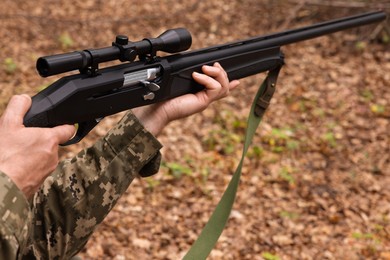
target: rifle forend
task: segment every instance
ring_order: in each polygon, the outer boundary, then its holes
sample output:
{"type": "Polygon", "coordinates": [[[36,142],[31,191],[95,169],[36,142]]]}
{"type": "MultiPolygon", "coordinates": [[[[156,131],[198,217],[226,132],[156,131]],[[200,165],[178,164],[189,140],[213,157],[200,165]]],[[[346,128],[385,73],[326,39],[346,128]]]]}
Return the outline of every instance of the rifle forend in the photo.
{"type": "Polygon", "coordinates": [[[75,137],[65,144],[76,143],[86,136],[103,117],[136,107],[152,104],[190,93],[201,91],[204,87],[196,84],[191,75],[193,71],[201,71],[202,65],[218,62],[224,67],[230,80],[237,79],[264,72],[273,70],[282,66],[284,58],[279,48],[284,45],[317,37],[354,27],[380,22],[386,18],[386,13],[377,11],[320,23],[305,27],[234,42],[193,51],[181,52],[187,50],[191,44],[191,36],[188,31],[182,28],[168,31],[156,38],[151,38],[136,42],[128,42],[127,37],[118,36],[112,47],[61,54],[39,58],[37,62],[37,68],[41,76],[47,76],[78,69],[80,73],[62,78],[34,96],[32,105],[24,119],[25,126],[42,127],[50,127],[63,124],[79,124],[78,130],[75,137]],[[130,62],[98,70],[99,63],[117,59],[130,62]],[[169,53],[180,52],[164,57],[158,57],[156,52],[161,50],[169,53]],[[134,61],[138,55],[138,60],[134,61]]]}

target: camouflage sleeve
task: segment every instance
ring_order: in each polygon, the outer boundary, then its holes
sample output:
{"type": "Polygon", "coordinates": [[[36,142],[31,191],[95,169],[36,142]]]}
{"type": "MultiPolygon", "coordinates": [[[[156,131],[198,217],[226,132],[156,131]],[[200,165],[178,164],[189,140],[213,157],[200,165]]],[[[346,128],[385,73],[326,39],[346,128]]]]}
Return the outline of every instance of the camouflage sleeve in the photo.
{"type": "Polygon", "coordinates": [[[29,220],[31,216],[28,203],[22,192],[17,187],[8,176],[1,172],[0,173],[0,215],[1,219],[0,226],[0,237],[1,241],[0,248],[0,259],[17,259],[18,252],[24,247],[27,240],[28,228],[29,220]]]}
{"type": "Polygon", "coordinates": [[[30,255],[33,249],[34,256],[43,259],[67,259],[74,255],[82,249],[98,224],[101,223],[120,197],[126,190],[134,178],[141,172],[147,175],[158,169],[161,145],[150,133],[146,131],[130,111],[107,135],[93,146],[79,153],[75,158],[61,163],[56,170],[46,181],[34,198],[33,207],[33,220],[31,245],[27,250],[30,255]]]}

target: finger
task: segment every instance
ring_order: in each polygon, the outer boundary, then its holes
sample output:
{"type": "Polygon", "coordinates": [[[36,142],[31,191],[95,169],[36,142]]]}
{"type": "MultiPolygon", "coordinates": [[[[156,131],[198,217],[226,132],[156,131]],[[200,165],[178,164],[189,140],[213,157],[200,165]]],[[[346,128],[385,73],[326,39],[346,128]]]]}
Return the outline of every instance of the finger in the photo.
{"type": "Polygon", "coordinates": [[[223,74],[227,77],[225,78],[228,78],[228,74],[227,73],[220,63],[219,62],[215,62],[213,66],[218,68],[222,70],[223,74]]]}
{"type": "Polygon", "coordinates": [[[57,126],[50,129],[55,139],[57,144],[61,144],[66,142],[72,138],[75,134],[76,129],[74,125],[60,125],[62,126],[57,126]]]}
{"type": "Polygon", "coordinates": [[[206,87],[207,90],[219,90],[221,87],[220,83],[216,80],[209,76],[208,75],[195,72],[192,73],[193,77],[196,82],[206,87]]]}
{"type": "Polygon", "coordinates": [[[234,80],[230,82],[229,81],[227,72],[224,70],[220,63],[216,62],[215,64],[214,62],[214,66],[220,68],[222,71],[224,76],[227,80],[229,82],[228,87],[229,85],[229,90],[235,89],[240,83],[240,81],[238,80],[234,80]]]}
{"type": "Polygon", "coordinates": [[[202,68],[202,72],[209,76],[213,77],[217,77],[221,72],[221,68],[214,66],[207,65],[203,65],[202,68]]]}
{"type": "Polygon", "coordinates": [[[207,75],[214,78],[220,83],[222,88],[228,88],[229,86],[229,81],[228,76],[226,72],[221,65],[217,62],[212,66],[208,66],[206,65],[202,67],[202,71],[207,75]]]}
{"type": "Polygon", "coordinates": [[[233,90],[234,89],[240,85],[240,81],[238,80],[234,80],[230,82],[229,85],[229,90],[233,90]]]}
{"type": "Polygon", "coordinates": [[[228,79],[228,76],[226,72],[220,64],[216,62],[216,63],[213,64],[213,66],[206,65],[202,66],[202,71],[207,75],[215,78],[220,77],[222,77],[228,79]]]}
{"type": "Polygon", "coordinates": [[[23,125],[23,119],[25,115],[31,106],[32,100],[31,102],[31,98],[27,95],[23,94],[24,95],[14,95],[10,100],[4,112],[3,117],[3,122],[4,124],[13,125],[23,125]]]}
{"type": "Polygon", "coordinates": [[[222,87],[228,87],[230,91],[231,90],[237,87],[240,83],[238,80],[234,80],[230,82],[229,81],[227,73],[220,64],[221,63],[216,62],[213,66],[205,66],[204,71],[208,71],[207,72],[209,76],[213,76],[220,82],[222,87]],[[218,68],[219,69],[214,69],[214,68],[218,68]]]}

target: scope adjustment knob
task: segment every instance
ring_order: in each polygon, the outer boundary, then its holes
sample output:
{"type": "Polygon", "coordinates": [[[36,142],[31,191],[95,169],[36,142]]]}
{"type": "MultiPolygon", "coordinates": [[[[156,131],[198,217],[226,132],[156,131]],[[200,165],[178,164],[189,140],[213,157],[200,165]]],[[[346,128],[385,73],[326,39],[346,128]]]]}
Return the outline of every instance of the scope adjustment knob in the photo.
{"type": "Polygon", "coordinates": [[[115,43],[121,45],[127,45],[129,41],[128,42],[128,37],[124,35],[117,35],[116,38],[115,43]]]}

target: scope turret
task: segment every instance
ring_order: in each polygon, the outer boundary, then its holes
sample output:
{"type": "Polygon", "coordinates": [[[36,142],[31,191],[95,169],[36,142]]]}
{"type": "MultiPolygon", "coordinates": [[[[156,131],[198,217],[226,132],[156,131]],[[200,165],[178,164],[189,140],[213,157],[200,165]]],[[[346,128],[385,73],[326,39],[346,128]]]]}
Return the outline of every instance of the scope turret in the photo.
{"type": "Polygon", "coordinates": [[[137,42],[129,42],[126,36],[118,35],[115,42],[113,42],[112,46],[98,49],[88,49],[86,50],[41,57],[37,60],[36,67],[39,73],[43,77],[45,77],[75,70],[79,70],[82,72],[97,70],[99,63],[116,60],[127,61],[134,61],[137,56],[146,56],[148,55],[155,56],[157,51],[161,51],[169,53],[175,53],[187,50],[189,49],[192,43],[192,37],[188,30],[184,28],[175,28],[166,31],[156,38],[146,38],[137,42]]]}

